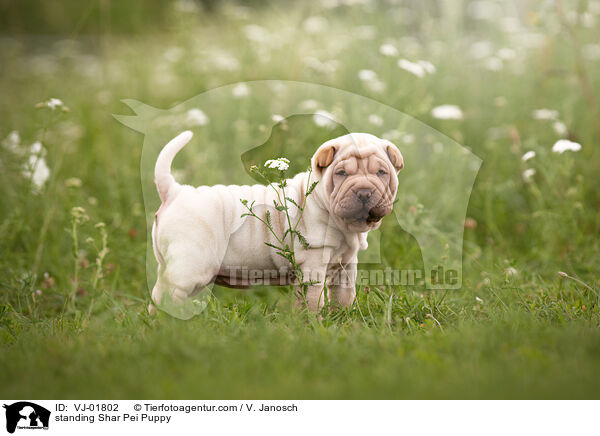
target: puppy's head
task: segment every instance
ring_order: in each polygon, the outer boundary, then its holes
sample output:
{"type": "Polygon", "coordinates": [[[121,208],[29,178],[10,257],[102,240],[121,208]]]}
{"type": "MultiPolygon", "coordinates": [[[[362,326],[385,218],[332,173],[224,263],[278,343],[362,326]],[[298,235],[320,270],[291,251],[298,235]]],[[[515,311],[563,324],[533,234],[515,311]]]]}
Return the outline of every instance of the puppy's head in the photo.
{"type": "Polygon", "coordinates": [[[329,206],[330,213],[340,227],[351,232],[363,232],[377,228],[383,217],[391,213],[398,186],[397,174],[405,166],[402,155],[396,146],[390,142],[365,133],[353,133],[325,142],[316,152],[311,161],[313,172],[319,182],[318,193],[329,206]]]}

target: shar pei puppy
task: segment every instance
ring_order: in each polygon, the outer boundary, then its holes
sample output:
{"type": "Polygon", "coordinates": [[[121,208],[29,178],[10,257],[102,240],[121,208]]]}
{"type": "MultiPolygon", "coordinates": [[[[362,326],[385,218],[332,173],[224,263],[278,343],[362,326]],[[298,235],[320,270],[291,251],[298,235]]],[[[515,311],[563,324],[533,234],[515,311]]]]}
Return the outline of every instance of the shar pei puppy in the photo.
{"type": "MultiPolygon", "coordinates": [[[[261,221],[253,217],[243,216],[247,210],[240,200],[245,199],[255,204],[254,212],[264,219],[268,209],[275,232],[284,235],[288,225],[285,213],[272,207],[278,195],[272,187],[261,185],[246,186],[222,185],[194,187],[177,183],[171,173],[171,163],[175,156],[192,139],[192,133],[187,130],[169,142],[159,154],[155,168],[155,181],[162,204],[156,214],[152,232],[154,252],[158,263],[158,278],[152,293],[153,302],[159,306],[167,299],[171,304],[181,302],[212,283],[237,288],[246,288],[257,283],[269,285],[299,285],[288,262],[266,243],[276,244],[275,238],[261,221]]],[[[286,195],[305,207],[297,229],[306,239],[307,245],[297,245],[295,250],[296,260],[305,282],[311,281],[298,300],[316,314],[324,306],[325,294],[333,305],[348,306],[354,301],[358,251],[366,249],[368,232],[379,227],[382,218],[391,213],[398,186],[398,174],[404,165],[402,154],[394,144],[367,133],[352,133],[325,142],[316,151],[311,160],[312,171],[300,173],[287,180],[286,195]],[[306,196],[307,187],[314,181],[318,182],[311,194],[306,196]]],[[[298,208],[291,208],[292,222],[297,218],[298,208]]]]}

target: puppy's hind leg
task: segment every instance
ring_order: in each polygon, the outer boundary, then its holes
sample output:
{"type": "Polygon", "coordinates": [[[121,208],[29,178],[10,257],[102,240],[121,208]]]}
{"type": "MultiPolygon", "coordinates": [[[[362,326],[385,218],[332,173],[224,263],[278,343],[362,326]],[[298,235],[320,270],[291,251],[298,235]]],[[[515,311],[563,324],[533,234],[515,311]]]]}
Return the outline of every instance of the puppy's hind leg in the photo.
{"type": "Polygon", "coordinates": [[[166,282],[162,276],[164,273],[164,269],[159,265],[157,280],[153,288],[151,295],[152,301],[148,307],[148,311],[150,315],[155,315],[158,313],[157,309],[162,303],[168,291],[168,287],[166,282]]]}
{"type": "MultiPolygon", "coordinates": [[[[215,256],[207,246],[200,248],[195,244],[186,242],[172,244],[169,248],[166,258],[167,262],[163,279],[166,283],[167,293],[172,299],[172,301],[176,306],[181,304],[198,290],[213,282],[218,273],[220,266],[216,261],[215,256]]],[[[163,288],[161,281],[158,293],[159,294],[163,288]]]]}

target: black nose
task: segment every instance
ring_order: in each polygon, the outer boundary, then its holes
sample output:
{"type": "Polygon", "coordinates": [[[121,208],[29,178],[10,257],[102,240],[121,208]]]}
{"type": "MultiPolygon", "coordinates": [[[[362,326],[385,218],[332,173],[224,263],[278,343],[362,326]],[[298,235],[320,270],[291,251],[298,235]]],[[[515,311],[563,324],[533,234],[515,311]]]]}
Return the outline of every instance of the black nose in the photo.
{"type": "Polygon", "coordinates": [[[356,192],[357,197],[364,203],[366,203],[370,198],[372,194],[372,191],[369,189],[358,189],[356,192]]]}

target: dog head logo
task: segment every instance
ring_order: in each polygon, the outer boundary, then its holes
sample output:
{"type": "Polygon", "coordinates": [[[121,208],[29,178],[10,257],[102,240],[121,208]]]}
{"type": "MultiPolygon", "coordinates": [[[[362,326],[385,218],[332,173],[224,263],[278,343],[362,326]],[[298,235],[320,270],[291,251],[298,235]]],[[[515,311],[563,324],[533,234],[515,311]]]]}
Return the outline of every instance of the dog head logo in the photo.
{"type": "MultiPolygon", "coordinates": [[[[147,278],[150,291],[156,282],[157,265],[152,247],[151,230],[155,215],[161,203],[154,182],[154,168],[158,154],[167,142],[183,130],[193,130],[194,138],[190,145],[181,151],[174,163],[173,175],[178,183],[193,185],[245,185],[255,183],[249,170],[252,165],[263,166],[266,160],[283,156],[290,160],[289,177],[306,170],[317,150],[329,141],[354,132],[367,132],[387,143],[395,145],[400,154],[392,146],[385,161],[401,169],[397,186],[390,186],[396,194],[391,212],[387,210],[370,218],[373,229],[368,235],[368,249],[359,253],[358,262],[361,268],[372,266],[379,271],[385,269],[422,271],[418,282],[430,289],[459,289],[462,285],[462,254],[464,222],[472,187],[482,161],[462,145],[420,121],[391,107],[365,97],[337,89],[315,84],[283,81],[258,81],[226,86],[207,91],[168,110],[160,110],[133,100],[123,100],[137,115],[116,115],[115,119],[145,135],[141,161],[142,188],[147,222],[147,278]],[[405,252],[419,250],[421,261],[407,266],[405,252]],[[242,84],[245,90],[243,97],[235,90],[242,84]],[[387,216],[379,226],[380,215],[387,216]]],[[[330,183],[337,176],[340,187],[344,187],[334,151],[327,175],[330,183]]],[[[336,203],[347,207],[337,215],[360,215],[359,203],[346,205],[343,195],[336,203]]],[[[205,304],[195,301],[196,307],[187,315],[178,314],[173,316],[188,318],[202,311],[205,304]]],[[[368,188],[380,186],[375,172],[368,188]]],[[[347,152],[360,151],[360,143],[347,152]]],[[[347,175],[348,187],[354,179],[347,175]]],[[[383,168],[389,175],[393,168],[383,168]]],[[[390,184],[380,183],[383,188],[390,184]]]]}
{"type": "Polygon", "coordinates": [[[43,407],[31,402],[22,401],[8,405],[4,405],[6,417],[6,430],[10,433],[14,433],[16,429],[48,429],[50,416],[51,412],[43,407]]]}

